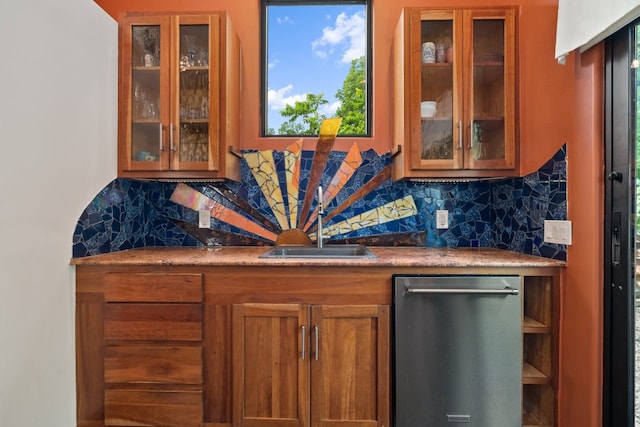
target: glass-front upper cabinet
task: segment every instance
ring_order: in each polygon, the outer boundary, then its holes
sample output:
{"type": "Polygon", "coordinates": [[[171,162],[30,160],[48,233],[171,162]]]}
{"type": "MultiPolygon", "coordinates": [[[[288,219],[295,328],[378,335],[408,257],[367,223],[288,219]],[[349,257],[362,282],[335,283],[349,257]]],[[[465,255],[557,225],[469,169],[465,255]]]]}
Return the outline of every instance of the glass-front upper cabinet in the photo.
{"type": "Polygon", "coordinates": [[[169,18],[141,19],[138,23],[126,28],[131,32],[128,36],[131,47],[123,64],[129,63],[129,85],[123,82],[128,89],[121,101],[127,123],[127,135],[128,145],[127,162],[131,168],[139,170],[161,170],[163,163],[166,169],[168,159],[162,154],[166,151],[164,133],[169,118],[168,99],[168,88],[160,82],[167,82],[169,75],[167,66],[169,61],[168,36],[170,31],[169,18]]]}
{"type": "Polygon", "coordinates": [[[179,128],[177,136],[179,148],[177,164],[191,162],[207,162],[210,156],[209,143],[209,107],[210,103],[209,80],[210,76],[208,70],[209,50],[208,25],[180,25],[180,79],[178,87],[179,97],[179,128]]]}
{"type": "Polygon", "coordinates": [[[516,173],[517,159],[516,131],[515,14],[514,9],[476,10],[437,10],[410,8],[404,11],[396,32],[395,49],[396,76],[394,89],[401,102],[396,104],[396,118],[402,118],[395,125],[397,151],[394,157],[394,178],[430,178],[508,176],[516,173]]]}
{"type": "MultiPolygon", "coordinates": [[[[458,49],[453,48],[460,35],[454,34],[454,24],[459,18],[460,13],[448,12],[433,12],[420,21],[420,74],[418,82],[420,89],[419,109],[420,131],[420,144],[415,147],[416,166],[420,167],[426,161],[432,163],[432,167],[455,168],[462,167],[463,158],[461,150],[455,149],[461,141],[460,134],[461,112],[454,108],[454,97],[462,94],[460,83],[455,81],[455,77],[460,77],[462,73],[454,74],[459,68],[456,63],[454,55],[458,49]]],[[[456,107],[462,103],[456,102],[456,107]]]]}
{"type": "Polygon", "coordinates": [[[231,148],[237,141],[237,101],[231,101],[227,106],[226,99],[239,99],[239,44],[226,15],[130,15],[121,22],[119,146],[119,177],[160,178],[237,179],[239,163],[231,148]]]}

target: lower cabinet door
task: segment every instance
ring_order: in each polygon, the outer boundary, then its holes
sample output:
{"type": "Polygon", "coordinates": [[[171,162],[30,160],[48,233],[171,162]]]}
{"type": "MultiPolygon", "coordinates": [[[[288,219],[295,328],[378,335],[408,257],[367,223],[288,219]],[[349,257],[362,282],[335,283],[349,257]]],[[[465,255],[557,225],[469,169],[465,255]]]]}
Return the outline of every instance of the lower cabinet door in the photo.
{"type": "Polygon", "coordinates": [[[342,427],[376,427],[389,426],[390,411],[389,376],[390,361],[389,356],[390,323],[388,305],[317,305],[311,307],[313,327],[312,344],[314,351],[311,367],[311,411],[312,427],[338,426],[342,427]]]}
{"type": "Polygon", "coordinates": [[[385,305],[322,305],[282,304],[234,304],[233,319],[233,427],[307,426],[318,427],[365,427],[388,426],[390,405],[389,388],[389,307],[385,305]]]}
{"type": "Polygon", "coordinates": [[[107,389],[105,393],[105,426],[151,426],[174,427],[201,427],[203,410],[201,390],[137,390],[107,389]]]}
{"type": "Polygon", "coordinates": [[[240,304],[233,307],[233,423],[235,427],[309,427],[309,342],[305,337],[309,327],[309,307],[301,304],[240,304]]]}

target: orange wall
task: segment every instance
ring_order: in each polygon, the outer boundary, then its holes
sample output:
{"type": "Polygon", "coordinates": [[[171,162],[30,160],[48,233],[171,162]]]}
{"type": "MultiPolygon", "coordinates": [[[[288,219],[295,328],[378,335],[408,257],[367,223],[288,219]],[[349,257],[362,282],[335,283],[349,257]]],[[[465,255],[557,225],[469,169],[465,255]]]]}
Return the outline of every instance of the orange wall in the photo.
{"type": "MultiPolygon", "coordinates": [[[[568,248],[568,262],[562,310],[559,413],[561,427],[594,427],[601,424],[602,298],[602,164],[602,51],[596,47],[581,57],[571,54],[566,66],[558,65],[554,58],[557,0],[438,0],[373,0],[374,85],[373,96],[374,120],[373,138],[357,139],[361,149],[375,148],[381,154],[392,147],[392,76],[391,49],[394,30],[403,7],[478,7],[520,5],[519,28],[519,100],[520,160],[521,176],[535,171],[566,142],[569,167],[568,199],[569,217],[573,222],[574,244],[568,248]]],[[[116,19],[125,10],[188,11],[227,10],[243,45],[243,65],[241,111],[243,118],[242,148],[281,149],[291,143],[290,139],[259,139],[260,55],[259,0],[94,0],[116,19]]],[[[354,142],[351,138],[336,143],[336,149],[346,149],[354,142]]]]}
{"type": "Polygon", "coordinates": [[[603,293],[604,201],[604,97],[603,93],[604,49],[601,44],[580,55],[572,54],[566,66],[575,73],[575,92],[573,105],[567,116],[574,126],[573,138],[568,141],[568,216],[573,222],[573,245],[568,247],[568,264],[563,306],[561,371],[563,385],[560,396],[560,404],[563,409],[560,426],[601,426],[603,319],[603,293]]]}

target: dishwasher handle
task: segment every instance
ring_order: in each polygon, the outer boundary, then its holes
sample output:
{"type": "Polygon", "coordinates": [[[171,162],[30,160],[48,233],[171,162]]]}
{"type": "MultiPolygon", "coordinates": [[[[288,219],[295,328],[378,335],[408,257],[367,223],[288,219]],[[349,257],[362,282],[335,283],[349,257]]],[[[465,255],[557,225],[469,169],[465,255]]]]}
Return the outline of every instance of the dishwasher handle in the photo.
{"type": "Polygon", "coordinates": [[[484,295],[488,294],[495,295],[518,295],[520,290],[507,286],[501,289],[463,288],[424,288],[407,286],[405,289],[405,294],[465,294],[484,295]]]}

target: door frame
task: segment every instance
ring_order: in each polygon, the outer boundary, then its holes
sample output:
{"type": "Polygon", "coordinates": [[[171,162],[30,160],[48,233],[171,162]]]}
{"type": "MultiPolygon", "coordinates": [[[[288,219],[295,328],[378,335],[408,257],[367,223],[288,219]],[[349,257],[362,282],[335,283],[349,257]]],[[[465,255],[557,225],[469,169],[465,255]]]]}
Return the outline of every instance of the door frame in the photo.
{"type": "Polygon", "coordinates": [[[605,144],[604,275],[603,421],[603,427],[614,427],[634,424],[634,379],[635,315],[635,165],[636,103],[635,70],[629,66],[635,57],[635,27],[640,21],[636,21],[609,37],[605,44],[605,117],[605,144]]]}

